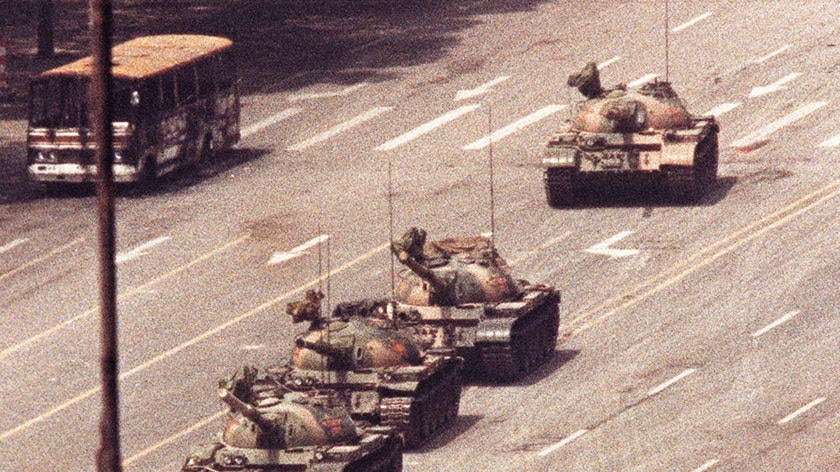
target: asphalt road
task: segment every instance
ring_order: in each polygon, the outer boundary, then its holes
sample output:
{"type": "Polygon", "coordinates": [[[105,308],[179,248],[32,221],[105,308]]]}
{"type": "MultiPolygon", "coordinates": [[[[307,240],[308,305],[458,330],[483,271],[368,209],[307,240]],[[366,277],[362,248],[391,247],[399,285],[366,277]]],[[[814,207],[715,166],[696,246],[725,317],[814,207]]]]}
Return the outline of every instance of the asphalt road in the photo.
{"type": "MultiPolygon", "coordinates": [[[[458,15],[460,28],[445,35],[418,21],[381,32],[381,37],[347,51],[343,60],[361,79],[342,84],[332,71],[315,70],[288,78],[307,85],[292,90],[252,92],[243,97],[242,145],[210,165],[165,178],[158,189],[140,194],[122,192],[117,202],[121,385],[122,452],[126,471],[177,471],[188,450],[218,432],[224,413],[214,394],[217,379],[243,364],[267,365],[287,354],[296,328],[282,311],[312,285],[329,290],[329,303],[389,293],[391,264],[386,249],[391,221],[396,231],[420,225],[434,238],[490,231],[490,165],[492,155],[496,245],[520,278],[556,285],[564,292],[557,355],[536,373],[513,385],[466,384],[457,424],[405,458],[405,471],[579,471],[834,470],[840,468],[839,320],[840,163],[837,76],[840,58],[837,2],[670,1],[668,78],[694,113],[716,113],[721,124],[719,178],[715,188],[696,205],[675,204],[659,193],[594,192],[573,209],[548,208],[537,163],[541,144],[568,114],[567,76],[588,61],[598,61],[605,86],[665,73],[663,7],[649,2],[474,2],[439,5],[429,12],[440,22],[458,15]],[[440,44],[440,57],[419,61],[411,44],[440,44]],[[329,244],[306,245],[320,235],[329,235],[329,244]],[[393,219],[389,215],[388,186],[393,187],[393,219]],[[630,251],[586,252],[596,246],[630,251]],[[277,252],[289,260],[270,265],[277,252]]],[[[94,197],[85,193],[10,202],[0,207],[0,364],[0,470],[94,470],[99,412],[96,229],[94,197]]]]}

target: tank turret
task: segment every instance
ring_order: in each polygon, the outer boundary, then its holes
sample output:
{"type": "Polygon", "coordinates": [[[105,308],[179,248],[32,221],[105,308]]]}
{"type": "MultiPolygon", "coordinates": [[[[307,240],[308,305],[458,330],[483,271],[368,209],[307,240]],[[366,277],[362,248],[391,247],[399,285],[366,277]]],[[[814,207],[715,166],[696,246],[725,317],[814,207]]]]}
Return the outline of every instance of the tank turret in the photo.
{"type": "Polygon", "coordinates": [[[574,202],[576,190],[589,180],[597,178],[612,178],[630,181],[630,177],[648,177],[656,181],[662,181],[675,198],[689,200],[699,198],[716,179],[718,156],[718,124],[713,116],[701,117],[692,115],[668,81],[653,80],[632,91],[622,84],[608,89],[602,88],[598,69],[594,62],[590,62],[580,71],[570,75],[566,84],[577,89],[587,99],[578,106],[572,118],[562,125],[560,131],[551,137],[546,145],[542,160],[547,201],[552,206],[564,206],[574,202]]]}
{"type": "MultiPolygon", "coordinates": [[[[219,398],[230,407],[232,416],[223,430],[219,441],[197,448],[188,456],[182,469],[184,472],[237,470],[242,471],[283,470],[317,471],[334,471],[363,470],[394,472],[402,470],[402,442],[392,428],[371,428],[355,423],[341,401],[335,398],[335,393],[319,391],[306,393],[292,392],[280,396],[262,397],[256,406],[236,397],[230,389],[219,388],[219,398]]],[[[233,382],[241,385],[246,379],[240,378],[233,382]]]]}
{"type": "Polygon", "coordinates": [[[403,236],[391,243],[392,252],[407,268],[400,271],[391,318],[414,327],[415,337],[421,341],[425,349],[454,349],[464,359],[467,369],[497,380],[513,380],[534,369],[554,352],[559,321],[559,292],[553,287],[514,279],[510,268],[485,236],[474,236],[426,241],[426,231],[411,227],[403,236]]]}
{"type": "Polygon", "coordinates": [[[381,329],[382,324],[371,318],[365,317],[357,317],[346,320],[334,319],[320,321],[317,327],[302,334],[295,339],[296,348],[291,361],[292,367],[310,370],[356,370],[421,365],[423,361],[419,347],[413,339],[395,330],[381,329]]]}
{"type": "Polygon", "coordinates": [[[506,263],[496,252],[488,238],[481,236],[445,239],[426,243],[426,231],[412,227],[400,238],[392,242],[391,251],[408,270],[400,272],[400,281],[395,294],[397,300],[415,305],[446,306],[468,303],[496,302],[521,296],[521,288],[511,276],[510,270],[506,263]]]}
{"type": "Polygon", "coordinates": [[[232,412],[237,413],[228,424],[224,431],[222,439],[225,444],[235,447],[277,449],[353,442],[359,440],[359,434],[348,412],[342,407],[322,401],[313,396],[307,397],[300,394],[288,394],[282,399],[276,399],[262,402],[259,407],[243,402],[226,389],[221,388],[219,392],[219,398],[230,407],[232,412]]]}

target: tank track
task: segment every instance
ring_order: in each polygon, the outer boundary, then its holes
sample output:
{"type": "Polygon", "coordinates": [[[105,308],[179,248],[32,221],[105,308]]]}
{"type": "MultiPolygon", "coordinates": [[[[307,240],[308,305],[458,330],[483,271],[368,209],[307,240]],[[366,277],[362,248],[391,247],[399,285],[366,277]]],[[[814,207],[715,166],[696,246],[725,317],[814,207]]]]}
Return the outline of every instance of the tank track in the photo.
{"type": "Polygon", "coordinates": [[[497,381],[513,381],[529,373],[534,370],[555,352],[557,332],[559,324],[559,311],[555,297],[548,297],[544,304],[519,319],[514,323],[510,337],[510,343],[488,343],[478,346],[483,367],[485,374],[497,381]]]}
{"type": "Polygon", "coordinates": [[[387,446],[372,454],[370,454],[358,460],[347,465],[342,472],[400,472],[403,470],[402,459],[402,446],[400,438],[394,434],[387,446]]]}
{"type": "Polygon", "coordinates": [[[545,170],[544,183],[547,202],[551,207],[560,207],[569,206],[573,204],[575,200],[574,189],[574,181],[575,169],[561,168],[549,168],[545,170]]]}
{"type": "Polygon", "coordinates": [[[380,424],[394,427],[403,434],[404,441],[407,448],[416,448],[429,438],[455,421],[458,413],[461,392],[459,368],[450,368],[427,379],[419,386],[415,397],[395,396],[382,398],[380,408],[380,424]]]}
{"type": "Polygon", "coordinates": [[[698,145],[695,151],[695,165],[690,168],[669,168],[665,173],[666,181],[669,191],[675,199],[682,201],[698,201],[714,183],[717,175],[718,161],[718,142],[716,133],[710,133],[698,145]]]}

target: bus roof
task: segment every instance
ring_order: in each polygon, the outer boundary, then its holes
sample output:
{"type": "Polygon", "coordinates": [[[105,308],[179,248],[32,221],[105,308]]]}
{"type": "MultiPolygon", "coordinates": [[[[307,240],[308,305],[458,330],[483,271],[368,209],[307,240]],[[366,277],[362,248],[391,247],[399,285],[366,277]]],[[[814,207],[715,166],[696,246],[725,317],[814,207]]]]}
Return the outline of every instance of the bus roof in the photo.
{"type": "MultiPolygon", "coordinates": [[[[226,38],[201,35],[159,35],[139,37],[112,47],[112,73],[114,78],[131,79],[139,79],[150,77],[183,64],[228,48],[232,45],[232,41],[226,38]]],[[[60,76],[91,76],[93,69],[93,57],[86,57],[44,72],[39,77],[60,76]]]]}

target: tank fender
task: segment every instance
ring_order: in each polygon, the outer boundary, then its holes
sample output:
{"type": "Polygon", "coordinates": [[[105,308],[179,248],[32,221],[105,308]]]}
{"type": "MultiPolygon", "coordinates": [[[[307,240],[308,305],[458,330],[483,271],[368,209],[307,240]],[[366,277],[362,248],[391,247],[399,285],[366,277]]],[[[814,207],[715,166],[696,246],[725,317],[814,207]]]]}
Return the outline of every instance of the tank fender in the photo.
{"type": "Polygon", "coordinates": [[[666,139],[663,143],[660,165],[667,166],[680,166],[691,167],[693,164],[695,151],[697,143],[693,141],[668,142],[666,139]]]}
{"type": "Polygon", "coordinates": [[[512,327],[517,318],[499,318],[497,319],[488,319],[483,321],[478,325],[476,333],[476,344],[481,343],[510,343],[512,327]]]}
{"type": "Polygon", "coordinates": [[[710,134],[718,132],[718,125],[714,117],[696,117],[692,119],[693,127],[683,130],[669,130],[664,132],[662,138],[662,158],[661,165],[669,166],[693,166],[696,147],[701,142],[710,134]]]}
{"type": "MultiPolygon", "coordinates": [[[[400,396],[412,396],[417,390],[419,383],[418,381],[402,381],[397,380],[393,381],[386,381],[382,383],[381,387],[386,390],[390,392],[395,392],[401,394],[400,396]]],[[[393,394],[388,396],[394,396],[393,394]]]]}

